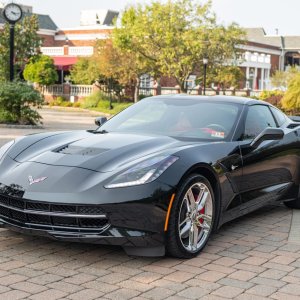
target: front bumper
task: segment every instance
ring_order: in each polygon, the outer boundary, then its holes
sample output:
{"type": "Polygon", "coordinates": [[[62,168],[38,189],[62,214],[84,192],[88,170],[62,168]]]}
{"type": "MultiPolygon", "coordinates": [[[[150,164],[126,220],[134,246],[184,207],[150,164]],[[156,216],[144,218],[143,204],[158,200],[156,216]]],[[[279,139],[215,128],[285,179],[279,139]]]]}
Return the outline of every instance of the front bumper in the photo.
{"type": "Polygon", "coordinates": [[[4,227],[19,232],[31,235],[42,236],[57,240],[71,242],[79,242],[108,245],[117,245],[121,246],[128,252],[135,255],[164,255],[165,234],[163,229],[166,215],[167,201],[165,204],[163,199],[167,200],[168,197],[162,197],[123,203],[105,204],[85,204],[57,203],[23,199],[21,194],[18,195],[9,193],[3,194],[0,193],[0,227],[4,227]],[[154,252],[154,248],[160,250],[154,252]],[[139,249],[133,250],[134,246],[139,249]]]}

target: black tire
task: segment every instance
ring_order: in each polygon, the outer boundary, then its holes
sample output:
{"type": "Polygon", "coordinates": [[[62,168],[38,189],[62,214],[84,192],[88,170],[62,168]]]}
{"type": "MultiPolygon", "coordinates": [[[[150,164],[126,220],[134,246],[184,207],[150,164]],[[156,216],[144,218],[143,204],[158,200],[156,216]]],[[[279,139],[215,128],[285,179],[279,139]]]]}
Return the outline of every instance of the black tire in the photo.
{"type": "MultiPolygon", "coordinates": [[[[198,255],[205,246],[213,230],[216,217],[216,208],[214,192],[209,181],[204,176],[196,174],[192,174],[182,183],[174,200],[170,214],[169,223],[167,234],[167,238],[166,249],[168,254],[174,257],[181,258],[192,258],[198,255]],[[211,194],[205,197],[207,198],[212,200],[205,200],[205,207],[199,212],[200,200],[199,203],[199,207],[196,203],[193,213],[187,211],[189,204],[187,199],[191,198],[186,194],[192,190],[194,195],[194,188],[199,188],[199,196],[201,191],[211,194]],[[184,229],[188,228],[190,226],[187,237],[185,237],[184,229]],[[195,212],[198,212],[197,217],[195,217],[195,212]],[[202,220],[201,216],[206,216],[202,220]],[[191,239],[193,240],[193,244],[191,245],[191,239]],[[211,217],[209,220],[210,213],[211,211],[211,217]],[[187,215],[193,215],[191,217],[187,215]],[[186,223],[185,220],[189,220],[186,223]],[[209,223],[210,225],[209,229],[208,229],[209,223]]],[[[201,199],[205,196],[199,198],[201,199]]]]}
{"type": "Polygon", "coordinates": [[[298,197],[297,199],[290,201],[288,201],[284,202],[284,205],[289,208],[296,209],[300,209],[300,200],[298,197]]]}

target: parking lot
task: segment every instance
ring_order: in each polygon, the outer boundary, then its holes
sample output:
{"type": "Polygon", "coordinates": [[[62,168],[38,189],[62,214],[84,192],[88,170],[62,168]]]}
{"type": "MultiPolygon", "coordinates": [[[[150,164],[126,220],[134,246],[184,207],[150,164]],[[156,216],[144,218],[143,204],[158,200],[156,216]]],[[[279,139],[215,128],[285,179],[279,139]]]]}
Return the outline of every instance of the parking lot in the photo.
{"type": "MultiPolygon", "coordinates": [[[[26,236],[4,229],[0,229],[0,299],[7,299],[149,299],[260,299],[300,299],[300,250],[298,214],[280,204],[276,206],[270,206],[225,225],[212,238],[203,252],[196,259],[184,260],[169,258],[144,258],[128,257],[121,248],[95,245],[56,242],[48,239],[26,236]]],[[[46,109],[41,111],[44,118],[44,129],[0,128],[0,145],[13,138],[26,134],[48,130],[89,129],[96,128],[93,124],[94,117],[87,112],[70,111],[67,113],[61,110],[46,109]]]]}

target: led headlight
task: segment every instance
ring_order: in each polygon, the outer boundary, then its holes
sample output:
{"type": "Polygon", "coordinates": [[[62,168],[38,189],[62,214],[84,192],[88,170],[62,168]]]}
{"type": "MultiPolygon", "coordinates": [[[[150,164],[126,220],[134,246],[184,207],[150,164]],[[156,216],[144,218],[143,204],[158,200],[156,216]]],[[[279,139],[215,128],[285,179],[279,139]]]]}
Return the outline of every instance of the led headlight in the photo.
{"type": "Polygon", "coordinates": [[[149,159],[137,164],[115,177],[111,183],[105,186],[105,188],[116,188],[133,186],[140,185],[151,182],[158,178],[162,173],[176,161],[179,159],[175,156],[165,155],[160,155],[162,156],[157,156],[153,158],[149,159]]]}
{"type": "Polygon", "coordinates": [[[0,160],[2,159],[4,155],[14,143],[15,141],[13,140],[7,143],[3,146],[0,148],[0,160]]]}

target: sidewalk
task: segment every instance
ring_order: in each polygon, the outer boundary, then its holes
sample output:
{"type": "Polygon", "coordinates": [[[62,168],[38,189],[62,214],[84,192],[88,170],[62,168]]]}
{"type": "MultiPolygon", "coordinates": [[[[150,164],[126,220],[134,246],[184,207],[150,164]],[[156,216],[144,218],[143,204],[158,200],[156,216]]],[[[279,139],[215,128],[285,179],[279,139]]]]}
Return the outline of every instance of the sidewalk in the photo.
{"type": "MultiPolygon", "coordinates": [[[[217,300],[222,299],[289,299],[287,300],[300,299],[300,242],[288,242],[293,212],[282,205],[266,207],[223,226],[218,233],[214,234],[208,245],[198,257],[190,260],[167,258],[142,258],[128,257],[120,248],[97,245],[64,243],[41,238],[22,235],[5,229],[0,229],[0,299],[7,299],[128,299],[205,299],[217,300]]],[[[94,117],[87,112],[65,112],[60,110],[46,109],[41,112],[44,118],[45,128],[41,130],[11,129],[0,128],[0,144],[14,137],[39,131],[53,130],[94,129],[94,117]]]]}

